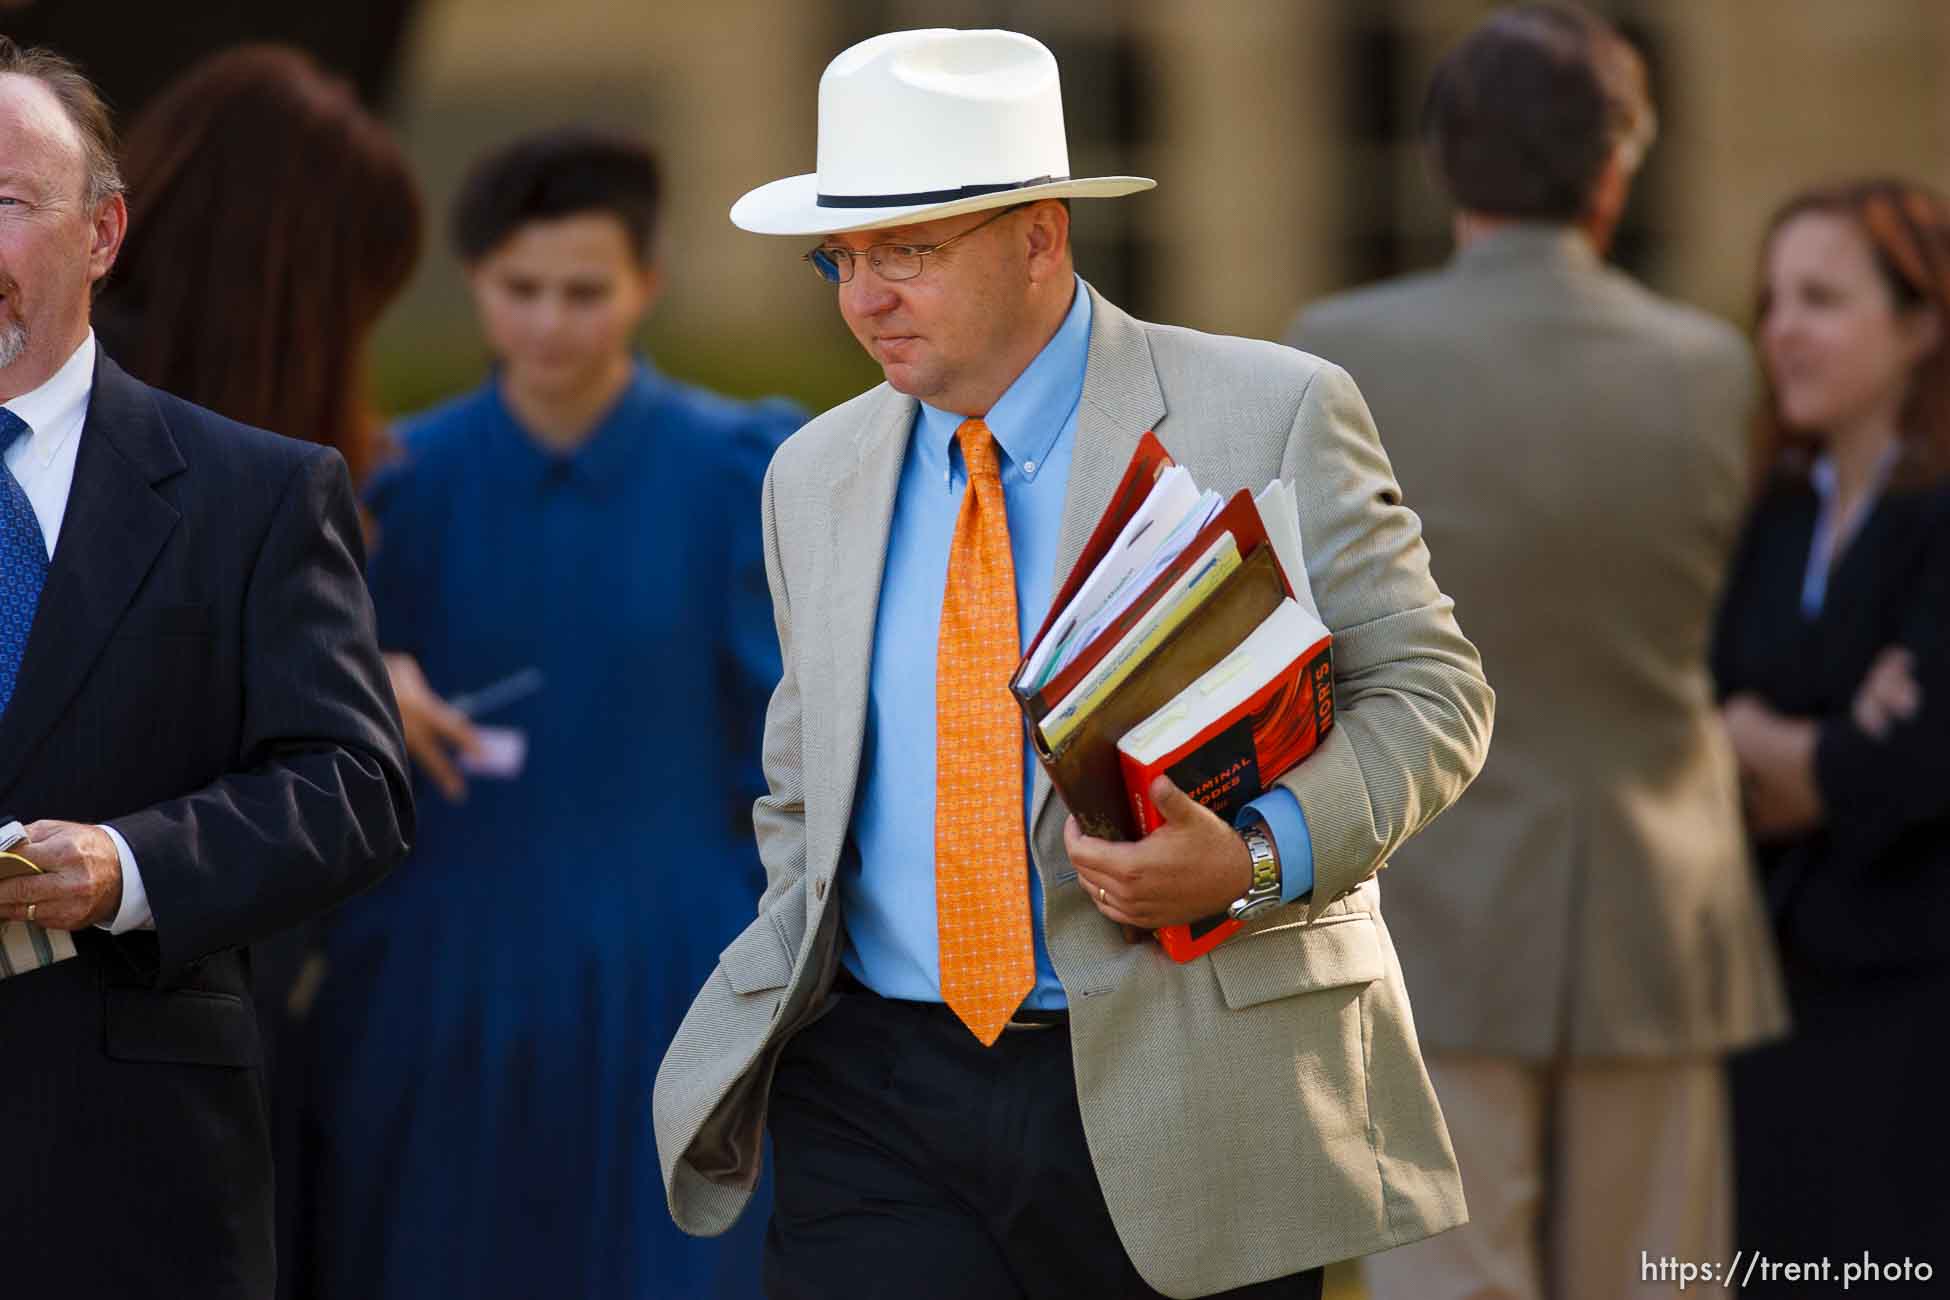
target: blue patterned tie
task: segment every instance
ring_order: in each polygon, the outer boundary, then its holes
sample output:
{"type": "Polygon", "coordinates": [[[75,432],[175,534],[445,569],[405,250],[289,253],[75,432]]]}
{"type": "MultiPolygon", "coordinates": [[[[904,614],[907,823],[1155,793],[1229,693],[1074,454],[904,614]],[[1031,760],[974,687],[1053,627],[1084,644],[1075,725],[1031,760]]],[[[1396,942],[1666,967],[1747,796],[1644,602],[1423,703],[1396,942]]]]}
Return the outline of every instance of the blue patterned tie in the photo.
{"type": "MultiPolygon", "coordinates": [[[[4,711],[12,696],[49,564],[45,541],[36,514],[21,485],[4,463],[0,463],[0,713],[4,711]]],[[[31,431],[28,425],[10,410],[0,406],[0,455],[31,431]]]]}

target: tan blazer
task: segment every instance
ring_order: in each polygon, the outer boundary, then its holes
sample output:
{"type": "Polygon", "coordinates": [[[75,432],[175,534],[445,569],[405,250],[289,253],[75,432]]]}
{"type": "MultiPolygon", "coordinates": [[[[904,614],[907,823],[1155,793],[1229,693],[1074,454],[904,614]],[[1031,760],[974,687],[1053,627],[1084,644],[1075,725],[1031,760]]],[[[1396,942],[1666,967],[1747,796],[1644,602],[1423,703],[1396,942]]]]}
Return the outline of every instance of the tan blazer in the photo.
{"type": "MultiPolygon", "coordinates": [[[[1463,1222],[1466,1213],[1448,1137],[1428,1081],[1372,876],[1402,841],[1459,795],[1485,756],[1492,704],[1475,653],[1429,575],[1418,519],[1403,506],[1364,404],[1344,372],[1274,344],[1198,334],[1134,321],[1093,292],[1093,327],[1060,542],[1059,578],[1074,562],[1143,432],[1152,428],[1202,485],[1229,491],[1285,476],[1295,481],[1311,581],[1323,618],[1336,632],[1340,721],[1319,751],[1288,779],[1310,822],[1317,879],[1312,901],[1281,908],[1208,958],[1178,967],[1153,943],[1130,944],[1084,897],[1063,849],[1064,808],[1037,771],[1031,825],[1033,858],[1046,896],[1048,947],[1069,999],[1078,1099],[1100,1182],[1125,1247],[1148,1282],[1170,1296],[1199,1296],[1401,1244],[1463,1222]]],[[[658,1074],[655,1127],[673,1217],[688,1232],[720,1233],[740,1214],[756,1176],[769,1084],[781,1044],[822,1010],[841,946],[834,883],[856,790],[877,599],[896,486],[917,404],[883,385],[815,419],[777,452],[764,491],[764,540],[785,673],[768,713],[763,758],[771,792],[756,805],[757,837],[770,880],[756,920],[727,949],[684,1022],[658,1074]]]]}
{"type": "Polygon", "coordinates": [[[1405,489],[1421,514],[1444,588],[1455,596],[1499,692],[1496,747],[1467,799],[1397,855],[1388,901],[1426,1046],[1526,1058],[1715,1054],[1780,1033],[1786,1016],[1768,929],[1746,853],[1733,757],[1716,719],[1707,659],[1711,623],[1743,509],[1744,450],[1755,380],[1746,345],[1725,323],[1656,297],[1599,261],[1583,238],[1559,226],[1517,226],[1469,249],[1445,269],[1324,301],[1304,311],[1288,338],[1349,368],[1374,407],[1405,489]]]}

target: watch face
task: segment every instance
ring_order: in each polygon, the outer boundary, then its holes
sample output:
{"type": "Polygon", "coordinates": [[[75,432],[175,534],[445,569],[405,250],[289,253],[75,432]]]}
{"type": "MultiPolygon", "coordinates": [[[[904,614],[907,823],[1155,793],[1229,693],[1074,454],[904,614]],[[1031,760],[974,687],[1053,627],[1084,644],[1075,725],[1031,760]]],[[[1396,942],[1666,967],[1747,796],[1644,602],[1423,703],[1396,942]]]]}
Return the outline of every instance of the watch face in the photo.
{"type": "Polygon", "coordinates": [[[1233,917],[1236,920],[1246,920],[1268,911],[1279,903],[1278,897],[1270,897],[1252,901],[1238,908],[1233,917]]]}

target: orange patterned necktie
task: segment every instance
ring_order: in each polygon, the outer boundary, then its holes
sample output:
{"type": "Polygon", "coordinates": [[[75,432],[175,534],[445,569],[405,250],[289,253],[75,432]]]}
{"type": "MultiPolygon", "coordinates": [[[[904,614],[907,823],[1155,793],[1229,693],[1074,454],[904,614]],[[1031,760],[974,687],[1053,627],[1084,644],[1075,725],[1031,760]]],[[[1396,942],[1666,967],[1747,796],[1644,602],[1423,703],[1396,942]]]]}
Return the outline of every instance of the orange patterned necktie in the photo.
{"type": "Polygon", "coordinates": [[[969,478],[951,546],[939,636],[937,687],[937,785],[935,841],[939,967],[943,999],[984,1045],[992,1045],[1035,983],[1023,816],[1022,730],[1007,684],[1020,655],[1012,556],[998,458],[991,432],[981,419],[969,419],[956,431],[969,478]]]}

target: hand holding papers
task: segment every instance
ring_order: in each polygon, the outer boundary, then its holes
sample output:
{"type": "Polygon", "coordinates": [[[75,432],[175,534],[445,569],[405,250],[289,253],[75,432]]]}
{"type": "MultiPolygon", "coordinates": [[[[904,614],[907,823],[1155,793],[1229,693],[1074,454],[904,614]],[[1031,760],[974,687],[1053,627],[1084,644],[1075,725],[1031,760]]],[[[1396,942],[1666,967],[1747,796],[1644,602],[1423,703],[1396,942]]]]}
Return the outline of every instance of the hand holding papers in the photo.
{"type": "MultiPolygon", "coordinates": [[[[1147,835],[1164,821],[1147,794],[1157,776],[1163,773],[1198,803],[1230,822],[1276,778],[1309,756],[1333,721],[1333,680],[1330,633],[1315,617],[1290,596],[1238,647],[1162,709],[1126,733],[1118,747],[1127,792],[1140,827],[1147,835]]],[[[1162,928],[1156,935],[1170,956],[1183,963],[1211,950],[1240,928],[1240,922],[1215,916],[1196,923],[1162,928]]]]}
{"type": "Polygon", "coordinates": [[[451,698],[448,702],[451,707],[474,722],[475,747],[460,751],[456,759],[457,766],[465,774],[481,778],[510,780],[517,779],[523,771],[528,748],[528,733],[520,728],[484,725],[477,721],[484,715],[512,704],[539,691],[545,683],[541,669],[530,666],[477,691],[451,698]]]}
{"type": "Polygon", "coordinates": [[[0,825],[0,880],[20,875],[38,874],[41,868],[15,850],[27,840],[27,833],[19,821],[13,820],[0,825]]]}
{"type": "MultiPolygon", "coordinates": [[[[0,921],[0,980],[38,969],[75,956],[76,952],[72,939],[66,932],[49,930],[28,922],[0,921]]],[[[27,834],[20,822],[10,820],[0,825],[0,881],[17,876],[40,874],[41,869],[17,850],[27,842],[27,834]]]]}
{"type": "MultiPolygon", "coordinates": [[[[1331,640],[1312,607],[1291,493],[1278,479],[1254,495],[1201,492],[1148,433],[1010,685],[1029,723],[1033,747],[1083,831],[1098,838],[1133,841],[1149,830],[1142,789],[1158,771],[1169,771],[1187,793],[1228,816],[1311,751],[1332,720],[1331,640]],[[1230,778],[1194,780],[1194,770],[1213,761],[1231,769],[1230,778]],[[1127,789],[1126,778],[1134,763],[1145,782],[1127,789]],[[1128,738],[1137,756],[1119,751],[1128,738]]],[[[1185,961],[1225,937],[1190,935],[1183,926],[1159,932],[1168,952],[1185,961]]]]}

